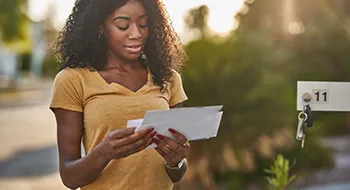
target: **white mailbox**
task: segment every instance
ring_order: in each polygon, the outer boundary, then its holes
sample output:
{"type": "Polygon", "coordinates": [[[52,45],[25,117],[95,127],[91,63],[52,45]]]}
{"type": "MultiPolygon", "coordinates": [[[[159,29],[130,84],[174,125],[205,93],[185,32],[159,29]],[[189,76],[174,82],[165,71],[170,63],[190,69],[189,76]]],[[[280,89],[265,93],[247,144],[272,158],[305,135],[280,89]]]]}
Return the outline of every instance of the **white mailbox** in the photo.
{"type": "Polygon", "coordinates": [[[312,98],[310,104],[312,111],[323,111],[346,112],[350,112],[350,82],[325,82],[311,81],[313,82],[305,81],[298,81],[297,86],[297,111],[303,111],[304,103],[302,98],[305,93],[310,93],[312,98]]]}
{"type": "Polygon", "coordinates": [[[297,140],[302,140],[301,147],[304,148],[305,132],[308,127],[312,127],[313,123],[312,113],[310,112],[317,111],[322,111],[345,112],[350,112],[350,82],[338,82],[302,81],[298,81],[297,86],[297,110],[301,111],[298,116],[298,123],[296,137],[297,140]]]}

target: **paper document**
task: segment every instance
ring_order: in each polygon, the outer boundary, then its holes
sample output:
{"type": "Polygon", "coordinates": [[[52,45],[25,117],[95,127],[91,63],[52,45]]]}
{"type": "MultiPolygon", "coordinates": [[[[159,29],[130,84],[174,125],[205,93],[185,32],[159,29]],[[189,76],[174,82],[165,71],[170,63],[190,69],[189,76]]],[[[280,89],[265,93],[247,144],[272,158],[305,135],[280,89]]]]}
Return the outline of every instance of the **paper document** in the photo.
{"type": "MultiPolygon", "coordinates": [[[[178,131],[184,135],[189,141],[205,139],[216,137],[219,127],[223,112],[221,110],[223,106],[208,106],[206,107],[200,107],[178,108],[167,110],[147,111],[143,119],[129,120],[126,127],[136,127],[136,131],[149,128],[154,128],[157,133],[168,137],[175,140],[175,139],[172,135],[168,130],[170,128],[174,129],[178,131]]],[[[153,144],[147,148],[155,147],[155,144],[153,144]]]]}

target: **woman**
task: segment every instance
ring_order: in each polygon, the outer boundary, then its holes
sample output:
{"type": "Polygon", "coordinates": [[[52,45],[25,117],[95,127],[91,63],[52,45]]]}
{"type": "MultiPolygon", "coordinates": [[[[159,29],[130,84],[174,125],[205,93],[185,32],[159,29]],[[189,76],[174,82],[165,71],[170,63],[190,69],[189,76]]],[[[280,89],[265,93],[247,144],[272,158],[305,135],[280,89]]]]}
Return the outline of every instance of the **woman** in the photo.
{"type": "Polygon", "coordinates": [[[73,189],[80,187],[84,190],[89,189],[114,189],[123,190],[148,189],[157,190],[172,189],[174,183],[181,180],[187,169],[185,159],[191,149],[187,140],[182,134],[172,129],[168,129],[178,141],[173,141],[156,132],[152,129],[135,132],[135,128],[126,128],[127,120],[142,118],[147,110],[159,110],[180,107],[187,98],[183,88],[180,75],[175,71],[186,58],[174,30],[169,23],[166,11],[160,0],[78,0],[64,28],[60,33],[56,47],[58,56],[61,61],[60,71],[55,79],[52,98],[50,106],[56,117],[61,179],[66,186],[73,189]],[[82,140],[87,156],[81,157],[80,146],[82,140]],[[149,145],[156,142],[157,148],[153,149],[144,149],[149,145]]]}

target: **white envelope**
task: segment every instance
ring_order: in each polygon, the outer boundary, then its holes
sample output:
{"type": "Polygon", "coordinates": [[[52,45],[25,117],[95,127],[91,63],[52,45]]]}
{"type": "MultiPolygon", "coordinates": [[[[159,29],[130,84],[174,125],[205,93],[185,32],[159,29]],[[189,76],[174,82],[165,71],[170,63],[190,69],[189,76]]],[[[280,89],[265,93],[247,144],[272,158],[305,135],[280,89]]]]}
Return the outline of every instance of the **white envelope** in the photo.
{"type": "MultiPolygon", "coordinates": [[[[221,110],[223,106],[210,106],[206,107],[198,107],[182,108],[178,108],[167,110],[147,111],[143,119],[133,120],[129,120],[127,124],[128,127],[137,127],[136,130],[137,131],[148,128],[154,128],[157,133],[168,137],[174,140],[176,140],[168,130],[170,128],[174,129],[178,131],[184,135],[189,141],[207,139],[214,137],[216,137],[219,127],[223,112],[219,110],[221,110]]],[[[153,144],[147,148],[152,148],[156,146],[153,144]]]]}

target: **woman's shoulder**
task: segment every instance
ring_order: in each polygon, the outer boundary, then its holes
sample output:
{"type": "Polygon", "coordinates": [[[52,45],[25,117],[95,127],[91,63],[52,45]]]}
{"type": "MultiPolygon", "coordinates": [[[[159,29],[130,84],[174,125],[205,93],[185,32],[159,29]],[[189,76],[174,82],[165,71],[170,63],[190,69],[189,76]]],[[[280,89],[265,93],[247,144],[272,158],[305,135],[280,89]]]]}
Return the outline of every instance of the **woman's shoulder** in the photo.
{"type": "Polygon", "coordinates": [[[77,68],[67,67],[63,69],[57,73],[56,78],[73,78],[82,77],[86,75],[88,71],[89,73],[90,71],[90,69],[88,68],[77,68]]]}
{"type": "Polygon", "coordinates": [[[81,83],[81,82],[87,75],[90,70],[89,68],[78,68],[66,67],[57,73],[54,80],[57,83],[65,83],[69,81],[69,83],[81,83]]]}
{"type": "Polygon", "coordinates": [[[173,69],[171,69],[171,74],[169,78],[166,83],[167,83],[167,86],[170,90],[174,88],[177,88],[182,85],[182,79],[181,72],[177,70],[173,69]]]}
{"type": "Polygon", "coordinates": [[[181,82],[181,73],[178,71],[174,69],[171,69],[171,75],[169,79],[170,79],[169,82],[173,83],[180,80],[181,82]]]}

